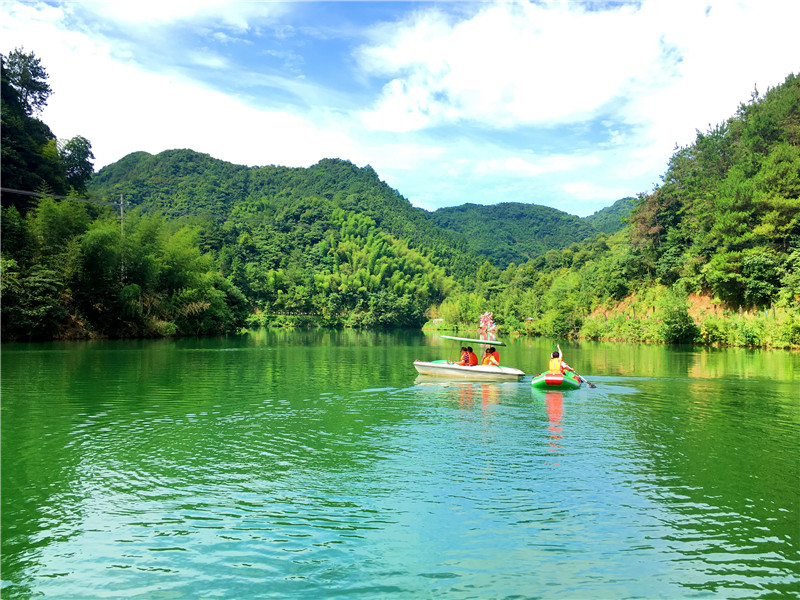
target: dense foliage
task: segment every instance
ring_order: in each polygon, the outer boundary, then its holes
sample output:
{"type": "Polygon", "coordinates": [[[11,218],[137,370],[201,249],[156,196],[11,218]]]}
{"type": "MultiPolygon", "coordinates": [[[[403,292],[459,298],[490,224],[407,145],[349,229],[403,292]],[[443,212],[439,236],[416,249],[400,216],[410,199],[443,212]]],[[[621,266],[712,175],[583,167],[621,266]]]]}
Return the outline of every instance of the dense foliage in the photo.
{"type": "MultiPolygon", "coordinates": [[[[26,53],[21,49],[16,49],[7,56],[0,55],[2,103],[2,185],[6,190],[39,191],[45,190],[53,194],[65,194],[71,190],[83,191],[93,171],[91,162],[94,158],[89,141],[80,135],[68,140],[59,141],[47,125],[34,116],[44,107],[51,92],[47,79],[47,73],[33,53],[26,53]]],[[[6,191],[2,196],[3,207],[14,205],[24,211],[28,209],[30,195],[16,194],[6,191]]]]}
{"type": "Polygon", "coordinates": [[[307,169],[280,167],[250,168],[226,163],[194,151],[167,151],[155,156],[139,152],[99,171],[91,186],[93,192],[108,198],[131,198],[139,207],[190,220],[202,227],[201,246],[215,257],[222,274],[244,292],[254,312],[249,321],[254,324],[313,322],[317,324],[381,327],[421,326],[427,308],[441,301],[452,286],[452,277],[464,277],[477,268],[478,260],[455,237],[437,228],[424,213],[383,183],[371,167],[358,168],[348,161],[327,159],[307,169]]]}
{"type": "Polygon", "coordinates": [[[4,339],[41,339],[98,335],[114,337],[220,333],[243,323],[248,311],[246,300],[240,291],[220,274],[211,255],[199,251],[199,229],[154,215],[133,214],[124,222],[124,230],[114,215],[105,209],[98,215],[92,206],[73,200],[56,201],[46,197],[23,218],[13,206],[3,212],[2,290],[2,322],[4,339]]]}
{"type": "Polygon", "coordinates": [[[800,267],[800,136],[800,80],[792,75],[781,88],[770,90],[763,99],[741,107],[735,117],[704,134],[698,133],[695,144],[678,150],[672,158],[662,186],[643,200],[632,220],[631,240],[641,253],[644,267],[655,280],[665,285],[679,284],[686,290],[706,290],[733,307],[764,308],[776,302],[786,303],[797,290],[791,277],[800,267]]]}
{"type": "Polygon", "coordinates": [[[472,250],[496,266],[504,268],[513,262],[519,264],[553,249],[560,249],[572,243],[595,235],[599,232],[587,221],[553,208],[537,205],[514,203],[501,203],[496,205],[486,206],[472,204],[438,209],[431,215],[434,222],[441,227],[458,233],[472,250]]]}
{"type": "MultiPolygon", "coordinates": [[[[170,150],[155,155],[138,152],[100,170],[92,181],[90,188],[94,195],[114,200],[121,195],[134,205],[175,217],[188,215],[205,217],[206,221],[224,229],[235,223],[239,229],[268,227],[268,236],[279,246],[305,247],[329,227],[328,222],[335,208],[369,217],[378,229],[398,239],[406,240],[410,246],[431,254],[436,262],[457,276],[468,276],[480,263],[460,238],[435,226],[425,211],[413,207],[404,197],[381,181],[370,166],[359,168],[347,160],[325,159],[309,168],[295,168],[275,166],[251,167],[236,165],[188,150],[170,150]]],[[[222,249],[218,242],[215,249],[222,249]]]]}

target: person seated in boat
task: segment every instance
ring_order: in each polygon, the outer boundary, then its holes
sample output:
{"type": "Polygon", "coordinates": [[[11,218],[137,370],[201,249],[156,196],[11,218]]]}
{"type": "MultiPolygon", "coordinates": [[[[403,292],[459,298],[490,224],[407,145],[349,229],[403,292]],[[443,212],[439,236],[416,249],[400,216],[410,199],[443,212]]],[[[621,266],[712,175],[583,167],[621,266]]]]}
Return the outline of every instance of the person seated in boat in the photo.
{"type": "Polygon", "coordinates": [[[559,345],[557,345],[557,351],[553,352],[548,364],[548,373],[555,374],[562,374],[566,371],[575,372],[563,359],[562,353],[559,345]]]}
{"type": "Polygon", "coordinates": [[[458,365],[465,366],[470,366],[470,358],[469,353],[466,346],[460,348],[461,357],[459,361],[454,364],[458,365]]]}
{"type": "Polygon", "coordinates": [[[490,347],[489,349],[496,359],[499,366],[499,352],[497,351],[495,347],[490,347]]]}
{"type": "Polygon", "coordinates": [[[469,356],[469,366],[473,366],[478,365],[479,361],[477,356],[474,352],[472,347],[468,345],[467,349],[469,356]]]}
{"type": "Polygon", "coordinates": [[[492,351],[492,348],[486,348],[484,356],[482,361],[482,365],[499,366],[499,362],[492,351]]]}

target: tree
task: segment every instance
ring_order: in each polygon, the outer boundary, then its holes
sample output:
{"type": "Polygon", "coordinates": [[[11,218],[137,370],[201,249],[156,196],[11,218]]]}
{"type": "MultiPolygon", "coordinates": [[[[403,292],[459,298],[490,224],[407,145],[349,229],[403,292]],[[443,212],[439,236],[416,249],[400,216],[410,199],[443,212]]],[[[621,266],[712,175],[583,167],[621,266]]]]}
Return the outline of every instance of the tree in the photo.
{"type": "MultiPolygon", "coordinates": [[[[68,191],[64,173],[64,168],[58,153],[55,136],[46,124],[31,114],[36,106],[38,111],[44,104],[50,89],[44,81],[46,74],[33,54],[27,55],[16,49],[8,58],[0,54],[2,125],[2,175],[3,187],[16,190],[37,191],[44,189],[55,194],[64,194],[68,191]]],[[[26,196],[5,192],[2,196],[4,206],[15,205],[21,213],[27,212],[30,204],[26,196]]]]}
{"type": "Polygon", "coordinates": [[[95,158],[91,150],[91,144],[88,139],[78,135],[60,145],[59,154],[65,170],[66,181],[76,192],[84,192],[89,181],[93,173],[93,165],[91,161],[95,158]]]}
{"type": "Polygon", "coordinates": [[[48,74],[34,53],[25,53],[23,48],[17,48],[6,57],[2,57],[3,68],[6,72],[9,84],[18,92],[25,114],[29,116],[42,111],[52,90],[47,82],[48,74]]]}
{"type": "Polygon", "coordinates": [[[59,292],[64,287],[56,272],[37,264],[27,271],[19,269],[17,262],[0,256],[0,260],[3,275],[0,285],[2,324],[2,338],[7,339],[45,339],[52,338],[60,325],[65,321],[66,313],[59,301],[59,292]]]}

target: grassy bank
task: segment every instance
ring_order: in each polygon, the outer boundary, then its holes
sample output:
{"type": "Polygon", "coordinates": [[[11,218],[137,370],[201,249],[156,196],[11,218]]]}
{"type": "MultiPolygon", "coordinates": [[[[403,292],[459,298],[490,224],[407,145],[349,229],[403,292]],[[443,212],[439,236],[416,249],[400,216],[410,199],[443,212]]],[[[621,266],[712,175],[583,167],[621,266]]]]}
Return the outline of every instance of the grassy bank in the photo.
{"type": "MultiPolygon", "coordinates": [[[[522,335],[614,341],[693,344],[713,346],[752,347],[787,349],[800,349],[800,308],[780,306],[764,310],[735,310],[708,296],[693,294],[686,298],[663,286],[653,286],[642,293],[631,295],[619,302],[600,306],[587,315],[556,309],[544,312],[537,317],[521,321],[515,318],[505,319],[496,313],[498,321],[498,336],[522,335]]],[[[423,329],[447,331],[476,329],[476,322],[454,322],[440,317],[427,322],[423,329]]]]}

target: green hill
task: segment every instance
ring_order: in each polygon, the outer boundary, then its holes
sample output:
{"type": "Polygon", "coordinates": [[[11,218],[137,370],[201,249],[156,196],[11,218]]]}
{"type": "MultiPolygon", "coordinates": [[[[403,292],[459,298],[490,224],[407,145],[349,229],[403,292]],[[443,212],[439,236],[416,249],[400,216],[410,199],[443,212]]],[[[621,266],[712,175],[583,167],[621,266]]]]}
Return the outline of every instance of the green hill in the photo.
{"type": "MultiPolygon", "coordinates": [[[[159,211],[169,217],[203,217],[219,224],[231,221],[241,224],[268,223],[280,230],[306,225],[307,229],[322,231],[335,208],[374,219],[377,228],[431,254],[438,263],[457,274],[477,264],[477,257],[471,257],[466,244],[457,237],[438,228],[422,209],[414,208],[404,197],[381,181],[370,166],[359,168],[348,161],[337,159],[325,159],[309,168],[295,168],[275,166],[249,167],[233,164],[190,150],[172,150],[153,155],[136,152],[100,170],[90,183],[90,191],[96,196],[115,201],[121,194],[131,205],[159,211]]],[[[305,233],[314,237],[313,232],[304,232],[295,242],[302,247],[305,233]]]]}
{"type": "Polygon", "coordinates": [[[150,213],[156,212],[200,226],[202,248],[214,256],[223,274],[242,292],[260,314],[287,312],[317,315],[331,322],[341,321],[386,326],[418,323],[427,307],[442,300],[454,281],[475,272],[480,261],[457,236],[436,226],[425,211],[413,207],[405,198],[381,181],[370,166],[359,168],[348,161],[327,158],[309,168],[239,166],[188,150],[171,150],[154,156],[139,151],[101,170],[92,181],[89,191],[108,202],[123,196],[132,206],[150,213]]]}
{"type": "Polygon", "coordinates": [[[612,234],[622,229],[629,217],[636,203],[636,199],[632,197],[627,197],[617,201],[612,205],[602,209],[584,218],[586,222],[593,226],[597,231],[607,234],[612,234]]]}
{"type": "Polygon", "coordinates": [[[597,230],[587,221],[554,208],[536,205],[516,203],[503,203],[490,206],[470,204],[439,209],[432,214],[433,221],[443,229],[457,233],[474,252],[485,257],[496,266],[505,267],[511,263],[521,264],[552,249],[561,249],[573,243],[598,234],[597,230]]]}

